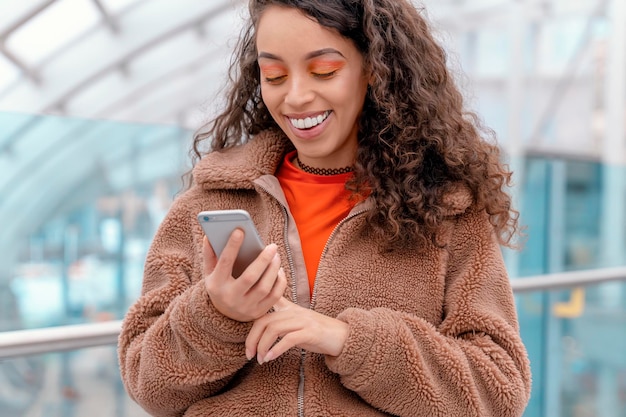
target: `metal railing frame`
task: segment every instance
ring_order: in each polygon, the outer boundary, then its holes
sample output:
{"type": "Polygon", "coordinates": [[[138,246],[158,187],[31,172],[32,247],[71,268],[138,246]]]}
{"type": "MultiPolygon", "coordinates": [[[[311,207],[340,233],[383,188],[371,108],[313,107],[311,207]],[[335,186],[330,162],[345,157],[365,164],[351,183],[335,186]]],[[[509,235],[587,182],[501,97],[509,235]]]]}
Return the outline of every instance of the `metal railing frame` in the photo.
{"type": "MultiPolygon", "coordinates": [[[[115,345],[122,325],[122,320],[83,324],[34,329],[0,332],[0,360],[31,355],[73,350],[106,345],[115,345]]],[[[626,267],[612,268],[567,272],[512,279],[511,283],[514,293],[520,293],[538,291],[549,291],[568,288],[600,284],[605,282],[626,280],[626,267]]]]}

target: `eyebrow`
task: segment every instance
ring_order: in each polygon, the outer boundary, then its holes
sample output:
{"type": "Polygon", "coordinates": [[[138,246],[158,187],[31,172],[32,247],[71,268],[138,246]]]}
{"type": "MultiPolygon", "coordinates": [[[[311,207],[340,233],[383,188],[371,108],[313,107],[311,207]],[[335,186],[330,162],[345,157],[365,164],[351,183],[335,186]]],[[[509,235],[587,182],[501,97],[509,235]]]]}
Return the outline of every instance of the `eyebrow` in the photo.
{"type": "MultiPolygon", "coordinates": [[[[313,51],[307,54],[305,57],[307,60],[318,57],[323,55],[332,54],[337,54],[345,58],[345,56],[339,51],[333,48],[324,48],[319,50],[313,51]]],[[[282,59],[277,55],[267,52],[260,52],[257,58],[264,58],[274,60],[278,60],[282,61],[282,59]]]]}

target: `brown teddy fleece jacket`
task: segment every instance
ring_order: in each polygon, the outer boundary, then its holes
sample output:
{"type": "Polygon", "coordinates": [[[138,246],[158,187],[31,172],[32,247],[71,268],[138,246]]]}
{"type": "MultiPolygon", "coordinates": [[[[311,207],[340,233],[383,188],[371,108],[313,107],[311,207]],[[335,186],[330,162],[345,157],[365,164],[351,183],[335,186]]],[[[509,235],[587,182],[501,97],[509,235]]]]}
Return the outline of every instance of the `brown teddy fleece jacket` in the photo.
{"type": "Polygon", "coordinates": [[[389,254],[380,251],[382,244],[363,234],[369,201],[361,202],[335,230],[320,261],[314,293],[311,298],[297,231],[277,180],[273,175],[290,145],[281,134],[263,133],[244,145],[207,155],[194,167],[195,186],[178,197],[160,227],[147,256],[142,294],[126,315],[118,343],[122,379],[130,396],[153,416],[297,416],[510,417],[522,415],[530,394],[530,371],[525,348],[520,338],[513,296],[498,245],[485,213],[474,209],[469,194],[460,187],[447,197],[449,220],[442,238],[443,247],[432,245],[418,252],[412,246],[389,254]],[[251,325],[226,318],[212,306],[202,280],[201,229],[195,217],[201,210],[240,208],[250,212],[265,243],[276,242],[290,283],[285,297],[350,324],[350,334],[342,352],[337,358],[294,349],[264,365],[246,359],[244,342],[251,325]]]}

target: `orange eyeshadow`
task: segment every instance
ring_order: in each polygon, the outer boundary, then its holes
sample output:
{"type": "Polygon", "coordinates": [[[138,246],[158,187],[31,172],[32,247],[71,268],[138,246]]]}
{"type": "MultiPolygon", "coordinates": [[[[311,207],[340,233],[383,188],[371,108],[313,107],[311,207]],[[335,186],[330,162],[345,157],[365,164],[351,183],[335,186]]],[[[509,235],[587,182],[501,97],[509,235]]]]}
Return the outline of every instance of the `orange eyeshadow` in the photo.
{"type": "Polygon", "coordinates": [[[318,73],[324,73],[331,72],[339,70],[345,66],[345,62],[343,61],[322,60],[318,60],[311,63],[309,67],[310,71],[318,73]]]}
{"type": "Polygon", "coordinates": [[[284,67],[276,65],[259,65],[260,69],[264,76],[271,78],[280,76],[285,75],[286,71],[284,67]]]}

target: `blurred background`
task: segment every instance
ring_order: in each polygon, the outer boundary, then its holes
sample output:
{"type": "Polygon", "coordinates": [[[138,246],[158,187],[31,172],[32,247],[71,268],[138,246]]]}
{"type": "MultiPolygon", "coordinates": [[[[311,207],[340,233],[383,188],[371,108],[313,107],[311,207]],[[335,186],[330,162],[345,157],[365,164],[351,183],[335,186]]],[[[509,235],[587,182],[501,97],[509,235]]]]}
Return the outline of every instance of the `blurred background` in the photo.
{"type": "MultiPolygon", "coordinates": [[[[245,0],[0,0],[0,341],[7,332],[119,321],[140,291],[144,258],[155,230],[182,186],[181,175],[190,168],[188,153],[193,132],[221,105],[220,92],[226,81],[229,58],[246,9],[245,0]]],[[[509,272],[515,283],[531,277],[547,287],[515,292],[521,327],[533,366],[534,390],[525,417],[626,417],[626,273],[607,282],[593,280],[626,265],[626,0],[428,0],[421,2],[449,56],[449,63],[472,108],[496,131],[504,157],[515,173],[512,192],[528,237],[523,250],[504,252],[509,272]],[[586,283],[555,290],[549,286],[556,274],[584,270],[586,283]]],[[[146,417],[127,397],[120,381],[114,343],[90,348],[0,359],[0,417],[146,417]]]]}

